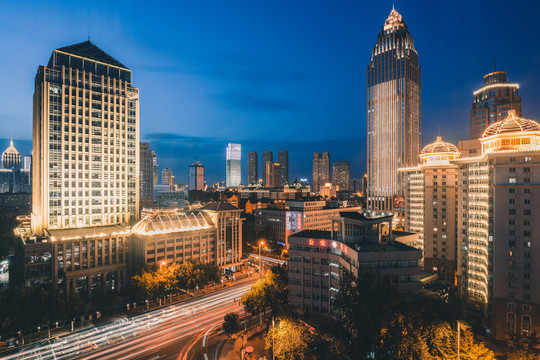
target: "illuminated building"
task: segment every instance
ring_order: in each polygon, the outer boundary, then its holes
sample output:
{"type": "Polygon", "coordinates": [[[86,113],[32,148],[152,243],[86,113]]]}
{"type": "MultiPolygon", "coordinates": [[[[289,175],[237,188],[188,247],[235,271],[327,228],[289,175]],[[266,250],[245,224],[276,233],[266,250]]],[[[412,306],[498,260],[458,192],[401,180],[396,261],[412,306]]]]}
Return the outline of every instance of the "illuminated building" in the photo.
{"type": "Polygon", "coordinates": [[[266,177],[265,182],[265,187],[270,188],[275,188],[280,186],[280,164],[278,163],[267,161],[265,164],[266,171],[265,172],[266,177]]]}
{"type": "Polygon", "coordinates": [[[32,169],[32,156],[30,155],[25,155],[23,158],[23,169],[29,171],[33,170],[32,169]]]}
{"type": "Polygon", "coordinates": [[[241,183],[241,145],[237,144],[229,143],[226,149],[226,187],[238,187],[241,183]]]}
{"type": "Polygon", "coordinates": [[[159,185],[159,168],[158,159],[156,153],[153,151],[151,151],[152,160],[153,170],[153,185],[159,185]]]}
{"type": "Polygon", "coordinates": [[[476,139],[480,138],[487,127],[491,124],[505,118],[508,114],[508,110],[515,110],[517,117],[521,116],[521,98],[518,94],[519,85],[507,81],[507,71],[495,71],[484,76],[484,83],[483,87],[474,92],[474,100],[470,114],[470,135],[471,139],[476,139]]]}
{"type": "MultiPolygon", "coordinates": [[[[255,231],[259,232],[269,228],[273,230],[277,240],[284,244],[288,243],[288,237],[293,234],[300,231],[309,229],[316,230],[330,230],[331,224],[330,217],[338,214],[345,208],[330,208],[326,206],[326,201],[292,200],[288,200],[286,209],[264,208],[252,212],[255,214],[255,231]]],[[[361,207],[353,207],[345,209],[353,211],[360,211],[361,207]]]]}
{"type": "Polygon", "coordinates": [[[273,155],[272,151],[264,151],[262,154],[262,175],[263,185],[268,188],[267,181],[267,177],[266,173],[267,169],[267,165],[268,161],[273,163],[273,155]]]}
{"type": "Polygon", "coordinates": [[[420,155],[420,164],[415,167],[398,169],[403,175],[405,203],[405,213],[404,220],[405,230],[419,234],[417,247],[423,250],[424,270],[438,273],[440,277],[454,284],[457,268],[456,206],[457,202],[457,165],[450,162],[459,158],[460,154],[456,146],[437,137],[436,141],[424,147],[420,155]]]}
{"type": "Polygon", "coordinates": [[[367,129],[368,209],[375,211],[392,211],[393,196],[399,194],[400,188],[398,173],[399,168],[415,166],[418,162],[418,157],[421,147],[421,71],[418,58],[418,53],[414,46],[414,41],[400,14],[393,8],[377,38],[367,70],[367,129]]]}
{"type": "Polygon", "coordinates": [[[333,163],[332,170],[332,184],[338,187],[339,191],[349,191],[351,187],[350,186],[350,165],[349,161],[337,161],[333,163]]]}
{"type": "Polygon", "coordinates": [[[259,179],[258,178],[258,156],[257,152],[253,151],[249,151],[251,152],[248,152],[248,170],[247,185],[249,185],[257,183],[259,179]]]}
{"type": "Polygon", "coordinates": [[[96,225],[108,225],[125,223],[138,219],[139,205],[139,90],[131,86],[132,73],[129,69],[89,41],[53,50],[47,66],[39,66],[35,80],[33,134],[33,232],[42,235],[44,229],[62,229],[96,225]]]}
{"type": "Polygon", "coordinates": [[[330,198],[335,197],[333,198],[337,197],[337,192],[342,189],[337,186],[331,183],[325,183],[324,185],[320,186],[319,194],[324,197],[330,198]]]}
{"type": "Polygon", "coordinates": [[[500,340],[506,339],[508,333],[528,334],[540,330],[540,274],[535,267],[540,257],[540,248],[534,240],[540,236],[540,223],[535,220],[540,218],[540,135],[540,124],[534,121],[517,117],[514,110],[509,110],[506,118],[489,126],[479,140],[481,147],[478,156],[453,161],[458,167],[458,269],[464,294],[469,302],[484,310],[491,320],[495,337],[500,340]]]}
{"type": "Polygon", "coordinates": [[[21,155],[16,149],[13,144],[13,140],[10,140],[10,144],[7,149],[3,152],[2,157],[2,169],[20,169],[21,167],[21,155]]]}
{"type": "Polygon", "coordinates": [[[204,190],[205,186],[205,176],[204,171],[205,173],[205,169],[200,161],[194,161],[189,167],[189,190],[204,190]]]}
{"type": "Polygon", "coordinates": [[[279,186],[283,187],[284,186],[289,184],[289,154],[287,150],[281,150],[278,152],[279,174],[279,186]]]}
{"type": "Polygon", "coordinates": [[[416,295],[421,287],[419,279],[421,251],[399,242],[399,236],[394,235],[391,230],[392,216],[368,218],[358,212],[342,210],[330,218],[332,231],[306,230],[294,234],[289,237],[289,260],[288,265],[289,275],[288,296],[289,304],[300,313],[306,311],[325,314],[338,315],[332,307],[333,301],[340,288],[340,279],[345,268],[357,277],[359,272],[368,272],[378,277],[381,282],[395,287],[401,296],[407,297],[416,295]],[[389,230],[388,235],[383,235],[383,229],[389,230]]]}
{"type": "Polygon", "coordinates": [[[153,203],[153,163],[152,152],[149,148],[149,143],[140,142],[140,147],[140,190],[139,192],[140,196],[140,200],[139,202],[141,207],[147,206],[151,206],[153,203]]]}
{"type": "Polygon", "coordinates": [[[174,185],[174,178],[172,172],[172,170],[167,168],[164,168],[162,171],[162,180],[161,184],[163,185],[167,185],[169,186],[171,191],[175,189],[173,189],[174,185]]]}
{"type": "Polygon", "coordinates": [[[313,192],[318,193],[321,187],[326,183],[331,182],[330,171],[330,153],[326,152],[321,153],[314,153],[313,158],[313,176],[312,181],[313,185],[312,190],[313,192]]]}

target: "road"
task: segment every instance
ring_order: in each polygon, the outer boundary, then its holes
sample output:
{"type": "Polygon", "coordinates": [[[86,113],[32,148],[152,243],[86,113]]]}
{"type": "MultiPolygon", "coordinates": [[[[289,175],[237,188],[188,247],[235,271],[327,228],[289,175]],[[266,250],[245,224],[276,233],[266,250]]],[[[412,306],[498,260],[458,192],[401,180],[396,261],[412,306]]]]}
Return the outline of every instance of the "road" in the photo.
{"type": "Polygon", "coordinates": [[[194,345],[196,341],[204,338],[204,333],[209,329],[217,327],[222,321],[225,314],[229,312],[239,312],[243,309],[239,304],[240,297],[249,289],[256,279],[248,282],[174,305],[135,316],[122,319],[58,338],[44,341],[25,348],[20,352],[3,358],[11,360],[18,359],[104,359],[126,360],[131,359],[191,359],[196,349],[194,345]]]}

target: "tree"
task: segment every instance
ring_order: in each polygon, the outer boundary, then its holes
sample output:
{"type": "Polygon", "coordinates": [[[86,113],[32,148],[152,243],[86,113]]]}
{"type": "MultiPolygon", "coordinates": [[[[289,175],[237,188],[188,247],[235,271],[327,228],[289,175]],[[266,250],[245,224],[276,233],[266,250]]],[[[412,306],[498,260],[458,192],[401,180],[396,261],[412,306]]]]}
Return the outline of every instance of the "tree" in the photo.
{"type": "Polygon", "coordinates": [[[507,360],[533,360],[538,359],[536,355],[533,353],[523,350],[518,350],[514,352],[507,356],[507,360]]]}
{"type": "Polygon", "coordinates": [[[232,334],[238,332],[240,324],[239,319],[239,317],[237,313],[231,312],[232,313],[227,313],[224,318],[224,322],[222,326],[224,332],[228,334],[232,334]]]}
{"type": "Polygon", "coordinates": [[[278,320],[274,328],[270,329],[264,338],[265,344],[265,348],[272,349],[277,359],[287,360],[306,359],[315,340],[315,336],[309,331],[305,325],[298,321],[287,318],[283,318],[278,320]]]}
{"type": "Polygon", "coordinates": [[[267,272],[264,278],[256,282],[252,287],[242,298],[242,302],[248,312],[255,315],[259,314],[268,308],[272,310],[274,317],[284,310],[287,304],[287,297],[288,293],[287,284],[288,280],[286,267],[277,265],[270,268],[267,272]]]}

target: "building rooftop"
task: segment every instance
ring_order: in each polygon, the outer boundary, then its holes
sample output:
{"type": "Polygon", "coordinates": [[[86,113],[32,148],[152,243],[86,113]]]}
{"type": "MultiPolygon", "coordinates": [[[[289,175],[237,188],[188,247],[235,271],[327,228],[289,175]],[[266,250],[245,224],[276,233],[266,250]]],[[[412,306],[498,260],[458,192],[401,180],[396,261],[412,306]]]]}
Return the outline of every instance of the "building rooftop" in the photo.
{"type": "Polygon", "coordinates": [[[213,225],[212,221],[200,212],[191,212],[172,210],[174,211],[160,211],[151,215],[148,215],[133,226],[132,231],[137,234],[144,235],[148,235],[168,233],[188,231],[207,229],[212,227],[213,225]]]}
{"type": "Polygon", "coordinates": [[[18,150],[14,147],[13,141],[11,138],[10,143],[10,145],[8,147],[4,152],[4,154],[19,154],[18,150]]]}
{"type": "Polygon", "coordinates": [[[357,211],[340,211],[340,217],[342,217],[348,219],[369,223],[370,222],[376,223],[382,221],[380,220],[384,220],[386,221],[393,218],[393,215],[389,215],[378,217],[372,217],[374,218],[367,217],[361,213],[357,211]]]}
{"type": "Polygon", "coordinates": [[[66,53],[97,61],[108,64],[125,69],[129,69],[97,46],[89,40],[79,43],[56,49],[58,51],[66,53]]]}
{"type": "Polygon", "coordinates": [[[506,118],[500,121],[494,123],[489,126],[484,132],[482,136],[484,138],[495,135],[500,134],[518,132],[540,131],[540,124],[533,120],[521,118],[516,115],[514,110],[509,110],[506,118]]]}
{"type": "Polygon", "coordinates": [[[421,153],[421,155],[437,153],[445,153],[452,152],[457,153],[459,152],[457,148],[454,144],[447,142],[442,141],[441,137],[439,135],[434,143],[429,144],[424,147],[421,153]]]}
{"type": "Polygon", "coordinates": [[[241,210],[241,209],[237,207],[226,201],[215,201],[207,204],[198,209],[200,210],[221,211],[228,211],[241,210]]]}
{"type": "Polygon", "coordinates": [[[121,234],[125,234],[129,232],[128,229],[118,225],[107,225],[105,226],[85,227],[81,228],[63,229],[46,229],[45,232],[50,236],[52,241],[57,240],[64,240],[80,238],[85,237],[98,237],[106,235],[121,234]]]}

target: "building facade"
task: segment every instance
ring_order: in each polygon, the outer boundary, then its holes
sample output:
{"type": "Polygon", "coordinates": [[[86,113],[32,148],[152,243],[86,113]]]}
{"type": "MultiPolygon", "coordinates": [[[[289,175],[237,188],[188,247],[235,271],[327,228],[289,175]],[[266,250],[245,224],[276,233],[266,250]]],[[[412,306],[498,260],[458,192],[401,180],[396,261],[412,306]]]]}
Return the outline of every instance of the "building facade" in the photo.
{"type": "Polygon", "coordinates": [[[332,184],[339,187],[339,191],[348,191],[351,189],[350,182],[351,181],[350,174],[350,165],[349,161],[337,161],[333,163],[332,170],[332,184]]]}
{"type": "Polygon", "coordinates": [[[314,153],[313,158],[313,170],[312,185],[313,183],[312,191],[316,193],[320,192],[320,187],[327,183],[331,182],[330,171],[330,155],[327,151],[323,153],[314,153]]]}
{"type": "Polygon", "coordinates": [[[367,70],[367,148],[368,186],[368,209],[375,211],[393,211],[393,197],[399,194],[401,184],[397,174],[399,168],[415,166],[418,162],[418,155],[421,149],[421,72],[417,51],[412,37],[400,14],[393,8],[378,36],[367,70]]]}
{"type": "Polygon", "coordinates": [[[305,311],[316,313],[338,315],[331,305],[340,288],[340,279],[345,269],[357,276],[364,271],[375,275],[377,280],[394,287],[400,295],[405,297],[417,294],[422,285],[419,280],[421,251],[399,242],[399,238],[390,233],[387,240],[382,237],[381,223],[388,222],[387,228],[391,228],[391,217],[381,218],[367,218],[357,212],[342,211],[332,218],[331,231],[304,230],[289,237],[289,302],[293,308],[300,312],[305,311]]]}
{"type": "Polygon", "coordinates": [[[132,71],[89,41],[80,43],[54,50],[46,66],[39,66],[35,81],[33,121],[33,155],[36,160],[33,165],[33,195],[32,226],[34,233],[42,235],[45,229],[59,229],[125,223],[138,219],[139,209],[139,90],[132,86],[132,71]]]}
{"type": "Polygon", "coordinates": [[[152,152],[149,147],[149,142],[140,142],[140,167],[140,189],[139,193],[140,195],[140,199],[139,203],[141,207],[147,206],[151,206],[153,203],[153,163],[152,152]]]}
{"type": "Polygon", "coordinates": [[[2,169],[20,169],[21,167],[21,155],[16,149],[13,144],[13,140],[10,140],[10,144],[6,150],[2,153],[2,169]]]}
{"type": "Polygon", "coordinates": [[[247,185],[258,183],[258,156],[257,152],[253,151],[249,151],[251,152],[248,152],[248,168],[247,185]]]}
{"type": "Polygon", "coordinates": [[[168,185],[170,188],[170,190],[173,190],[174,182],[174,178],[172,172],[172,170],[168,168],[164,168],[162,171],[162,180],[161,184],[164,185],[168,185]]]}
{"type": "Polygon", "coordinates": [[[151,151],[152,158],[153,172],[153,185],[159,185],[159,168],[158,159],[156,153],[153,151],[151,151]]]}
{"type": "Polygon", "coordinates": [[[289,154],[287,150],[281,150],[278,152],[279,174],[279,186],[282,187],[289,184],[289,154]]]}
{"type": "Polygon", "coordinates": [[[459,158],[460,154],[456,146],[437,137],[436,141],[424,147],[420,155],[421,163],[415,167],[400,169],[404,185],[405,207],[404,220],[405,230],[418,234],[417,247],[423,251],[423,267],[425,271],[438,273],[439,277],[446,280],[450,283],[457,285],[457,174],[457,165],[450,162],[459,158]]]}
{"type": "Polygon", "coordinates": [[[474,100],[470,114],[470,139],[479,139],[488,126],[505,118],[508,114],[508,110],[515,110],[516,115],[520,118],[522,109],[521,102],[521,98],[518,94],[519,85],[507,81],[507,71],[495,71],[484,76],[484,85],[479,89],[474,92],[474,100]]]}
{"type": "Polygon", "coordinates": [[[189,190],[204,190],[205,186],[205,169],[200,161],[194,161],[189,167],[189,177],[188,186],[189,190]]]}
{"type": "Polygon", "coordinates": [[[267,167],[267,163],[269,162],[273,163],[274,162],[273,157],[273,152],[271,151],[263,151],[262,156],[262,173],[263,185],[267,187],[268,187],[267,183],[266,182],[267,177],[266,173],[267,167]]]}
{"type": "Polygon", "coordinates": [[[265,183],[265,187],[270,188],[275,188],[280,186],[280,176],[281,164],[273,162],[267,161],[266,164],[266,170],[265,172],[266,176],[265,183]]]}
{"type": "Polygon", "coordinates": [[[238,187],[241,183],[241,145],[237,144],[229,143],[226,149],[226,187],[238,187]]]}

